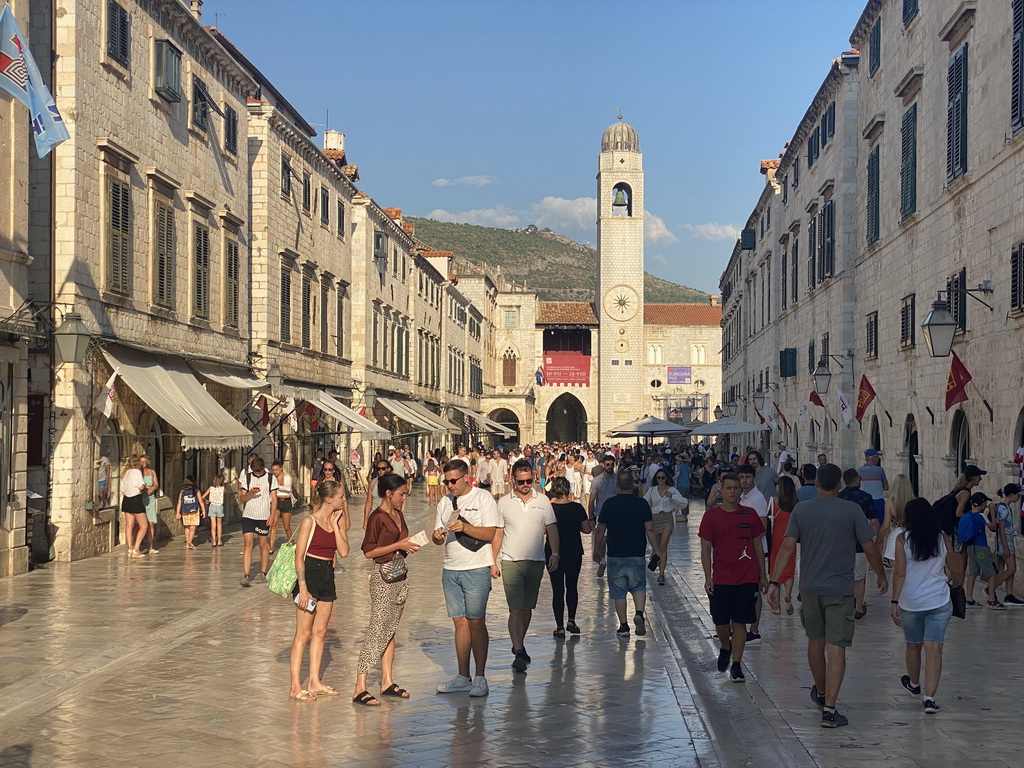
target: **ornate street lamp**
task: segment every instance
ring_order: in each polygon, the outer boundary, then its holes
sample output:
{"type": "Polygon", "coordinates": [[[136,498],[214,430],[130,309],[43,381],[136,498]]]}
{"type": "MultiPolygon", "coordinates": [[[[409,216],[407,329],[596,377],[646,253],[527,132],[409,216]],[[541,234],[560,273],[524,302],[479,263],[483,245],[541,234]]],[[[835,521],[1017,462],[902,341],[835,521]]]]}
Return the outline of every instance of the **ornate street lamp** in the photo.
{"type": "Polygon", "coordinates": [[[721,405],[717,405],[713,412],[715,420],[720,420],[723,416],[723,411],[721,405]]]}
{"type": "Polygon", "coordinates": [[[832,375],[828,367],[828,362],[826,358],[822,357],[812,375],[814,380],[815,392],[820,395],[827,394],[832,375]]]}
{"type": "Polygon", "coordinates": [[[922,323],[922,329],[929,352],[932,357],[946,357],[950,354],[954,336],[958,326],[956,320],[951,314],[949,302],[940,298],[933,302],[931,310],[922,323]]]}
{"type": "Polygon", "coordinates": [[[270,365],[266,373],[266,380],[273,391],[279,389],[284,383],[285,377],[279,366],[275,363],[270,365]]]}
{"type": "Polygon", "coordinates": [[[55,329],[53,335],[58,354],[62,363],[80,364],[84,362],[92,336],[84,324],[80,315],[74,312],[68,312],[60,326],[55,329]]]}
{"type": "Polygon", "coordinates": [[[731,399],[726,406],[731,417],[735,417],[738,411],[738,404],[735,399],[731,399]]]}
{"type": "Polygon", "coordinates": [[[760,385],[752,397],[756,410],[760,412],[763,408],[766,398],[763,388],[760,385]]]}

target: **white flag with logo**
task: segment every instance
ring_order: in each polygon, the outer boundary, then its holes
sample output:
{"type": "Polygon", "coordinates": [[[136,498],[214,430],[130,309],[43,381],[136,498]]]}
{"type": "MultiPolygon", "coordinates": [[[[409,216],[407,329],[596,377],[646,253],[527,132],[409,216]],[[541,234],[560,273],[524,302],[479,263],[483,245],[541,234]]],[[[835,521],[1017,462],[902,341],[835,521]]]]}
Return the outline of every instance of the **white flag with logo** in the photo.
{"type": "Polygon", "coordinates": [[[96,409],[100,411],[104,417],[109,418],[112,413],[115,394],[114,386],[117,373],[115,370],[111,375],[101,391],[100,395],[95,404],[96,409]]]}
{"type": "Polygon", "coordinates": [[[809,419],[809,410],[806,403],[801,403],[799,414],[799,418],[802,423],[807,423],[809,419]]]}
{"type": "Polygon", "coordinates": [[[772,431],[776,430],[778,425],[775,417],[771,410],[772,409],[766,409],[761,415],[766,423],[772,431]]]}
{"type": "Polygon", "coordinates": [[[844,421],[844,425],[848,425],[854,416],[853,411],[848,400],[846,398],[841,389],[837,388],[836,392],[839,401],[843,419],[844,421]]]}
{"type": "Polygon", "coordinates": [[[286,402],[286,408],[288,412],[288,423],[293,432],[298,433],[298,416],[296,408],[295,398],[289,397],[286,402]]]}

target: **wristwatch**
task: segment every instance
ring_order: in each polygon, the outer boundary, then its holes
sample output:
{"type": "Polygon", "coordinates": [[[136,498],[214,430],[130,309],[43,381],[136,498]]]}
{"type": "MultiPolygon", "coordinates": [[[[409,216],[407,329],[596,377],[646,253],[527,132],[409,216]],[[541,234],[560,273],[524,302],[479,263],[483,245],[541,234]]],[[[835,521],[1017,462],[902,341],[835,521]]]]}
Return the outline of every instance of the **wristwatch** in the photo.
{"type": "Polygon", "coordinates": [[[779,586],[779,582],[778,581],[770,580],[768,582],[770,586],[779,586]]]}

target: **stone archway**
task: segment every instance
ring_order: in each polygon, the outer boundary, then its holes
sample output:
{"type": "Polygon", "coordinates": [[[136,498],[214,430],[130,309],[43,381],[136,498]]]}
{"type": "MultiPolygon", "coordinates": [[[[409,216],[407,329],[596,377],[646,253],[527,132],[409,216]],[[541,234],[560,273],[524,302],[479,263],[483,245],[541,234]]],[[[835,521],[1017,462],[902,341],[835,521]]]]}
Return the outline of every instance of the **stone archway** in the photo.
{"type": "Polygon", "coordinates": [[[521,437],[519,417],[512,410],[505,408],[497,408],[489,414],[488,418],[515,432],[514,436],[507,438],[498,437],[507,445],[512,445],[519,446],[521,437]]]}
{"type": "Polygon", "coordinates": [[[584,442],[587,438],[587,422],[586,411],[580,400],[570,393],[564,393],[553,401],[547,412],[546,423],[546,442],[584,442]]]}

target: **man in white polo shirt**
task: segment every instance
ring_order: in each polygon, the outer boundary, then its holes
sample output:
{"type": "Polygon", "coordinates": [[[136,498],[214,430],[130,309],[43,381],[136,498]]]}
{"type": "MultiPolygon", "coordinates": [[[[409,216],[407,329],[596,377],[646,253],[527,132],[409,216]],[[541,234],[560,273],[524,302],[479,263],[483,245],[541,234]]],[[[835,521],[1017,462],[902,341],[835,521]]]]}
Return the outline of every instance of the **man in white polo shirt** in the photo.
{"type": "MultiPolygon", "coordinates": [[[[546,535],[552,552],[548,565],[549,571],[557,569],[559,558],[559,538],[554,511],[548,498],[534,489],[534,475],[528,461],[522,460],[512,466],[513,490],[498,501],[497,507],[505,528],[499,528],[492,543],[495,559],[500,562],[500,572],[509,609],[508,627],[514,656],[512,667],[518,672],[525,672],[531,660],[523,645],[537,601],[544,570],[545,555],[544,544],[546,535]]],[[[499,569],[494,567],[491,574],[497,576],[499,569]]]]}
{"type": "Polygon", "coordinates": [[[432,539],[434,543],[445,547],[442,583],[448,615],[454,622],[458,672],[451,680],[437,687],[439,693],[469,692],[470,697],[483,697],[489,693],[485,672],[489,641],[486,623],[486,608],[492,579],[491,566],[495,563],[491,543],[502,522],[494,500],[487,490],[472,487],[468,462],[454,458],[443,466],[443,481],[447,492],[438,505],[432,539]],[[475,680],[469,677],[470,652],[475,659],[475,680]]]}
{"type": "Polygon", "coordinates": [[[276,478],[266,470],[265,463],[261,457],[257,456],[251,460],[249,467],[240,474],[238,481],[239,500],[243,508],[242,518],[243,548],[243,575],[239,582],[241,587],[249,587],[251,583],[265,583],[268,569],[270,544],[268,539],[270,531],[277,523],[277,496],[278,484],[276,478]],[[260,553],[260,572],[250,580],[251,555],[254,539],[257,535],[260,553]]]}

